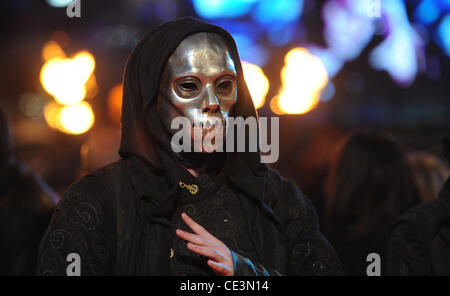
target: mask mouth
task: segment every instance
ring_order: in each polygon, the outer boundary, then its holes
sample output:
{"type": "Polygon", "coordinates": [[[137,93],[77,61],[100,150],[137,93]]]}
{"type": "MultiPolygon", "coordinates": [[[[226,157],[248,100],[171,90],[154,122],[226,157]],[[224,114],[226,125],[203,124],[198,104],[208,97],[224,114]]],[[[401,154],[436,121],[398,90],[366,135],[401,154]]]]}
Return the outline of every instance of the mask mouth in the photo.
{"type": "Polygon", "coordinates": [[[209,132],[217,128],[221,128],[226,129],[226,121],[225,119],[216,117],[217,118],[206,118],[199,121],[193,122],[192,123],[191,127],[194,129],[199,129],[203,131],[204,132],[209,132]]]}
{"type": "Polygon", "coordinates": [[[222,145],[226,137],[226,120],[222,118],[214,118],[205,118],[196,122],[191,124],[191,147],[197,152],[213,152],[208,150],[212,148],[205,148],[204,144],[205,145],[213,145],[215,149],[219,148],[214,145],[222,145]]]}

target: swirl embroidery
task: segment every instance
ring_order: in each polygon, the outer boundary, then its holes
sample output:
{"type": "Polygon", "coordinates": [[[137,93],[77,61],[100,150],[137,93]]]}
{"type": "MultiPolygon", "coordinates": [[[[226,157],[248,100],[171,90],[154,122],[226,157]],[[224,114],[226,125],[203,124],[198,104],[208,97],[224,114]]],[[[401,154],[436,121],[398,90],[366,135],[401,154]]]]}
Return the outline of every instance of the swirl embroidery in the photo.
{"type": "Polygon", "coordinates": [[[58,249],[62,248],[66,240],[65,236],[68,235],[70,236],[71,234],[70,233],[66,231],[61,229],[56,229],[58,230],[54,230],[50,235],[49,241],[53,249],[58,249]]]}
{"type": "Polygon", "coordinates": [[[68,217],[68,221],[69,225],[76,226],[81,226],[86,229],[94,229],[98,224],[98,213],[95,207],[88,203],[83,202],[83,203],[73,205],[67,210],[66,217],[68,217]]]}

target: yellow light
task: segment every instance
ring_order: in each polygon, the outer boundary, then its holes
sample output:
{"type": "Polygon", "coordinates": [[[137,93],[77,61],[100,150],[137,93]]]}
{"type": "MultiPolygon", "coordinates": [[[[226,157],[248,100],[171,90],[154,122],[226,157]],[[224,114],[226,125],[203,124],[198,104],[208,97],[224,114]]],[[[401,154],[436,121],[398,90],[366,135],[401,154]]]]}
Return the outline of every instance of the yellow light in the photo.
{"type": "Polygon", "coordinates": [[[272,111],[273,112],[278,115],[282,115],[284,112],[280,109],[279,104],[279,96],[274,96],[270,102],[270,108],[272,111]]]}
{"type": "Polygon", "coordinates": [[[53,103],[47,103],[44,108],[44,116],[46,121],[49,126],[55,129],[59,129],[59,115],[61,108],[61,106],[56,103],[52,102],[53,103]]]}
{"type": "Polygon", "coordinates": [[[66,133],[78,135],[86,132],[93,126],[95,118],[94,114],[90,105],[86,102],[82,102],[78,104],[63,107],[59,112],[59,116],[60,130],[66,133]]]}
{"type": "Polygon", "coordinates": [[[123,86],[121,82],[113,87],[112,87],[108,95],[108,112],[110,119],[114,124],[119,125],[120,125],[120,118],[122,110],[122,106],[123,86]]]}
{"type": "Polygon", "coordinates": [[[44,46],[42,50],[42,57],[44,61],[47,61],[51,59],[59,57],[60,58],[65,58],[65,54],[58,43],[54,41],[48,41],[48,42],[44,44],[44,46]]]}
{"type": "Polygon", "coordinates": [[[93,56],[88,52],[87,51],[84,51],[80,52],[73,58],[72,63],[73,70],[75,70],[80,83],[85,84],[88,80],[95,68],[95,60],[93,56]]]}
{"type": "Polygon", "coordinates": [[[269,87],[269,81],[264,73],[261,68],[256,65],[246,62],[242,62],[242,65],[244,74],[244,78],[248,87],[254,104],[256,109],[257,109],[263,106],[265,101],[265,97],[268,91],[269,87]]]}
{"type": "Polygon", "coordinates": [[[285,64],[281,72],[282,86],[280,94],[272,99],[271,108],[275,113],[296,114],[304,114],[316,107],[320,99],[320,93],[328,82],[328,76],[325,68],[321,60],[317,57],[309,53],[307,49],[303,48],[295,48],[288,52],[285,58],[285,64]]]}
{"type": "Polygon", "coordinates": [[[93,73],[88,80],[85,85],[86,89],[86,98],[93,98],[96,96],[97,96],[99,90],[95,75],[93,73]]]}
{"type": "Polygon", "coordinates": [[[52,94],[57,102],[64,105],[76,104],[82,101],[86,95],[86,85],[95,67],[95,61],[92,55],[85,51],[77,54],[73,59],[57,57],[53,58],[46,62],[42,68],[40,75],[41,82],[44,88],[48,93],[52,94]]]}

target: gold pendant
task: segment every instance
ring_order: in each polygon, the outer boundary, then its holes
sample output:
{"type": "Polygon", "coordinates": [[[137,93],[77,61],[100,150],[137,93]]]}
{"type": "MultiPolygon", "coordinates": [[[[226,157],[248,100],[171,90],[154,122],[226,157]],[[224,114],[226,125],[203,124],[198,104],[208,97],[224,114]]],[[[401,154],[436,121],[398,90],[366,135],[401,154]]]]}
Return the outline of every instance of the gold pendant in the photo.
{"type": "Polygon", "coordinates": [[[198,191],[198,185],[194,184],[191,185],[187,184],[183,183],[185,182],[179,181],[179,184],[180,188],[185,188],[191,193],[189,194],[195,195],[198,191]]]}

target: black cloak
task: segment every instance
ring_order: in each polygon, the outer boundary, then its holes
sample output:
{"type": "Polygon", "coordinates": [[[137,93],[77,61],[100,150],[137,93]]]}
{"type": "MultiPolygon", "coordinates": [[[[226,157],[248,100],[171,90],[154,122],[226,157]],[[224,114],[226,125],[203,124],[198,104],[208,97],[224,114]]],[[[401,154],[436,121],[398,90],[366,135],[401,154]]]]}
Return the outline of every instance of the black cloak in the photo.
{"type": "MultiPolygon", "coordinates": [[[[430,275],[446,276],[450,276],[450,178],[448,178],[443,187],[437,199],[409,210],[398,219],[392,227],[390,237],[388,249],[387,267],[386,271],[388,275],[419,276],[432,276],[430,275]]],[[[442,152],[444,156],[450,164],[450,123],[446,129],[442,142],[442,152]]]]}
{"type": "MultiPolygon", "coordinates": [[[[256,116],[256,112],[243,77],[242,67],[234,40],[229,33],[219,27],[208,24],[192,18],[183,18],[162,25],[152,31],[141,40],[129,57],[125,72],[122,117],[122,137],[120,151],[121,160],[91,173],[69,187],[57,208],[41,244],[37,274],[65,274],[67,265],[66,258],[69,253],[78,253],[81,258],[81,274],[86,275],[100,274],[117,275],[169,275],[169,255],[174,231],[167,218],[168,214],[176,205],[176,198],[179,193],[178,179],[182,169],[170,146],[170,136],[163,126],[156,104],[161,75],[167,60],[182,40],[195,33],[204,32],[218,33],[225,39],[238,74],[238,97],[231,116],[256,116]]],[[[281,274],[290,275],[333,275],[342,273],[340,262],[333,248],[320,232],[315,211],[311,203],[294,184],[260,162],[259,152],[248,153],[226,153],[225,172],[227,183],[238,196],[247,220],[247,227],[258,258],[253,262],[246,258],[235,256],[235,275],[281,274]]]]}

